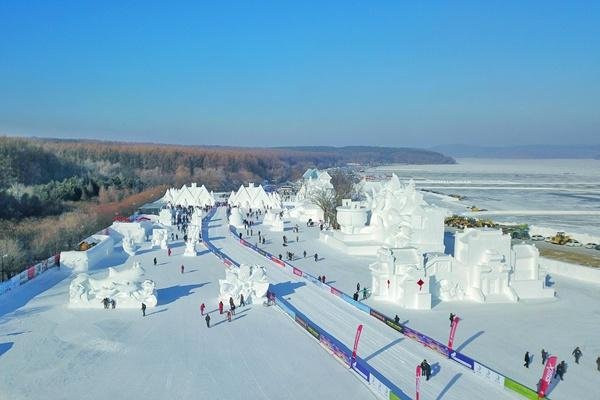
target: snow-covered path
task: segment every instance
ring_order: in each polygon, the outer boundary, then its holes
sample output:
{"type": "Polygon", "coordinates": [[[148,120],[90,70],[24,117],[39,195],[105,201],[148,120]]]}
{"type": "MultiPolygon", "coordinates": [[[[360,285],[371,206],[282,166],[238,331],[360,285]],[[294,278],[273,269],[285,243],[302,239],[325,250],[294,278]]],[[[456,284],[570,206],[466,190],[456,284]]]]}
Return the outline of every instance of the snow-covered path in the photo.
{"type": "Polygon", "coordinates": [[[407,393],[412,394],[415,367],[425,358],[433,367],[434,375],[430,381],[422,385],[422,399],[515,399],[520,397],[500,387],[496,387],[485,382],[466,369],[413,341],[405,339],[402,335],[336,297],[327,294],[310,284],[287,273],[258,254],[242,246],[230,235],[224,208],[220,208],[209,224],[209,240],[228,256],[240,263],[267,265],[269,279],[276,291],[314,322],[351,348],[357,324],[364,324],[363,333],[359,347],[359,355],[407,393]]]}

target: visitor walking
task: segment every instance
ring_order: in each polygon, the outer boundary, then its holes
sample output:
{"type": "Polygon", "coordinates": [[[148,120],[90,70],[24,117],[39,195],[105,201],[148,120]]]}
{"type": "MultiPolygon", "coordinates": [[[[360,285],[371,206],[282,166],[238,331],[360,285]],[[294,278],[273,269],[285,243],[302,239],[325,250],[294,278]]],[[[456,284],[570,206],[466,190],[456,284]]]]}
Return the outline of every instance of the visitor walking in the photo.
{"type": "Polygon", "coordinates": [[[399,317],[396,313],[394,320],[395,324],[398,325],[399,325],[399,317]]]}
{"type": "Polygon", "coordinates": [[[306,258],[307,254],[306,250],[304,250],[303,253],[303,257],[306,258]]]}
{"type": "Polygon", "coordinates": [[[574,355],[575,360],[576,364],[579,364],[579,359],[581,358],[582,354],[582,352],[579,347],[576,347],[572,353],[572,355],[574,355]]]}
{"type": "Polygon", "coordinates": [[[146,316],[145,312],[146,310],[146,306],[143,302],[141,305],[141,309],[144,317],[146,316]]]}
{"type": "Polygon", "coordinates": [[[356,291],[359,292],[360,290],[360,283],[357,283],[356,287],[356,291]]]}
{"type": "Polygon", "coordinates": [[[204,315],[205,308],[205,304],[203,302],[200,306],[201,315],[204,315]]]}
{"type": "Polygon", "coordinates": [[[597,369],[599,372],[600,370],[600,356],[596,359],[597,369]]]}
{"type": "Polygon", "coordinates": [[[207,314],[205,318],[206,324],[208,329],[209,327],[210,329],[210,319],[211,319],[209,314],[207,314]]]}
{"type": "Polygon", "coordinates": [[[426,376],[426,380],[428,381],[431,375],[431,367],[428,363],[426,359],[425,358],[421,364],[421,374],[426,376]]]}
{"type": "Polygon", "coordinates": [[[243,294],[240,294],[240,307],[247,305],[245,303],[245,302],[243,294]]]}
{"type": "Polygon", "coordinates": [[[452,323],[456,315],[452,313],[451,312],[449,317],[450,325],[451,327],[452,325],[452,323]]]}
{"type": "Polygon", "coordinates": [[[234,298],[230,297],[229,302],[230,308],[233,308],[235,306],[234,303],[233,299],[234,298]]]}
{"type": "Polygon", "coordinates": [[[172,253],[171,248],[168,248],[168,252],[167,250],[168,256],[171,256],[172,253]]]}
{"type": "Polygon", "coordinates": [[[229,311],[227,311],[227,318],[228,322],[231,322],[231,312],[229,311]]]}
{"type": "Polygon", "coordinates": [[[319,261],[318,260],[318,254],[316,253],[315,252],[314,257],[315,262],[319,261]]]}
{"type": "Polygon", "coordinates": [[[555,378],[559,377],[561,381],[563,380],[563,376],[566,371],[566,362],[563,360],[557,365],[555,374],[554,378],[555,378]]]}
{"type": "Polygon", "coordinates": [[[549,354],[548,353],[548,352],[544,350],[546,349],[542,349],[541,352],[542,364],[545,364],[549,354]]]}
{"type": "Polygon", "coordinates": [[[235,315],[235,311],[236,307],[234,303],[231,307],[232,316],[233,315],[235,315]]]}
{"type": "Polygon", "coordinates": [[[181,274],[185,273],[184,272],[184,265],[181,265],[181,274]]]}
{"type": "Polygon", "coordinates": [[[326,278],[324,274],[322,277],[322,283],[326,283],[326,278]]]}
{"type": "Polygon", "coordinates": [[[358,301],[359,296],[358,291],[354,293],[353,298],[354,301],[358,301]]]}
{"type": "Polygon", "coordinates": [[[111,305],[112,309],[115,309],[116,307],[116,301],[113,299],[111,299],[111,305]]]}
{"type": "Polygon", "coordinates": [[[524,366],[527,368],[529,368],[529,365],[531,361],[531,357],[528,351],[525,353],[524,360],[524,366]]]}
{"type": "Polygon", "coordinates": [[[218,306],[219,310],[219,313],[222,314],[223,312],[223,308],[224,306],[222,301],[220,301],[218,306]]]}
{"type": "Polygon", "coordinates": [[[154,266],[157,266],[157,259],[158,258],[154,257],[153,262],[154,262],[154,266]]]}
{"type": "Polygon", "coordinates": [[[363,288],[362,298],[363,300],[367,298],[367,288],[365,288],[367,287],[363,288]]]}

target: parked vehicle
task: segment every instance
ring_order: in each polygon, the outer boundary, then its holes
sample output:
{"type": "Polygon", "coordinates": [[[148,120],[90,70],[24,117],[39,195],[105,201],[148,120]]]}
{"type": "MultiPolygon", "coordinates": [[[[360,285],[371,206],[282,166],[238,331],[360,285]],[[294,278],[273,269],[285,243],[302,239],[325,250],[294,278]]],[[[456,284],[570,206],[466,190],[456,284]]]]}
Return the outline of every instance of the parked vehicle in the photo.
{"type": "Polygon", "coordinates": [[[582,245],[582,243],[576,240],[573,239],[566,243],[565,244],[566,246],[571,247],[581,247],[582,245]]]}
{"type": "Polygon", "coordinates": [[[587,243],[584,247],[588,249],[595,249],[598,245],[595,243],[587,243]]]}
{"type": "Polygon", "coordinates": [[[544,241],[545,239],[545,237],[541,235],[533,235],[532,237],[531,235],[531,240],[536,241],[544,241]]]}

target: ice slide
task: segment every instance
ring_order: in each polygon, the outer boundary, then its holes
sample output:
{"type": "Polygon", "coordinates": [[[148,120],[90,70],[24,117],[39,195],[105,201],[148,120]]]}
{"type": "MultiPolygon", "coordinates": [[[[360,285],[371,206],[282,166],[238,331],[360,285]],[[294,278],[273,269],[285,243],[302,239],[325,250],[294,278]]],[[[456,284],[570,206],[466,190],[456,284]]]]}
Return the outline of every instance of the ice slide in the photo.
{"type": "MultiPolygon", "coordinates": [[[[209,240],[221,251],[238,262],[266,265],[269,279],[275,290],[282,294],[295,307],[321,327],[351,348],[357,325],[362,323],[364,327],[358,352],[361,357],[407,393],[413,393],[415,384],[415,367],[425,358],[433,367],[434,377],[422,385],[421,395],[423,399],[520,399],[517,395],[483,381],[468,370],[417,343],[406,338],[338,298],[323,292],[303,279],[294,277],[263,257],[239,244],[230,234],[225,209],[220,207],[212,217],[208,227],[209,240]]],[[[325,262],[322,268],[326,269],[325,262]]]]}

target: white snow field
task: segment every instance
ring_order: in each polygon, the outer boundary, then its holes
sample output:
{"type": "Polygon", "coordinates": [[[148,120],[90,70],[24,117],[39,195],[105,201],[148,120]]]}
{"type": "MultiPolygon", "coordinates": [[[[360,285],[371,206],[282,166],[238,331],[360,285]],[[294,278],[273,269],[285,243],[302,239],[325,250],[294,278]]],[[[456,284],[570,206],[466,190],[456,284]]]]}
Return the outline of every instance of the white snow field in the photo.
{"type": "MultiPolygon", "coordinates": [[[[75,309],[68,307],[69,283],[73,277],[68,268],[52,269],[24,285],[0,297],[0,400],[119,399],[315,399],[326,398],[369,399],[375,397],[360,379],[330,355],[278,308],[252,305],[239,309],[231,323],[216,312],[219,290],[218,280],[225,277],[223,264],[207,250],[194,258],[183,258],[184,244],[178,240],[172,257],[167,257],[165,250],[141,249],[140,254],[128,259],[116,248],[119,255],[103,266],[113,265],[120,269],[136,260],[145,268],[147,277],[157,282],[158,304],[143,317],[140,310],[122,309],[75,309]],[[207,329],[198,307],[203,301],[211,312],[211,328],[207,329]],[[154,257],[158,258],[158,267],[151,265],[154,257]],[[180,273],[180,265],[185,264],[185,274],[180,273]]],[[[105,269],[90,271],[91,276],[107,274],[105,269]]]]}
{"type": "MultiPolygon", "coordinates": [[[[557,297],[548,301],[525,301],[513,304],[480,304],[466,301],[444,302],[434,305],[433,310],[407,310],[393,303],[368,299],[363,302],[391,317],[397,314],[408,326],[430,336],[443,343],[447,342],[449,331],[449,313],[453,312],[461,317],[455,340],[456,349],[534,390],[543,372],[540,354],[542,347],[569,364],[563,382],[555,381],[549,394],[550,399],[600,399],[600,372],[597,368],[596,360],[600,355],[600,340],[598,334],[600,327],[600,285],[571,279],[563,276],[552,275],[553,288],[557,291],[557,297]],[[580,346],[584,354],[579,364],[575,364],[571,353],[576,346],[580,346]],[[523,367],[523,360],[526,350],[533,354],[533,362],[528,369],[523,367]]],[[[347,255],[318,240],[319,227],[310,228],[298,221],[292,220],[286,224],[284,233],[267,233],[267,244],[259,247],[273,254],[285,254],[286,250],[293,252],[297,258],[291,264],[315,276],[325,275],[328,283],[351,296],[358,282],[364,287],[371,287],[371,276],[368,266],[375,261],[375,257],[360,257],[347,255]],[[282,247],[282,235],[288,236],[288,247],[282,247]],[[300,230],[298,235],[291,230],[297,224],[300,230]],[[315,252],[319,254],[319,261],[315,262],[313,256],[315,252]],[[304,249],[308,254],[306,259],[302,257],[304,249]]],[[[372,362],[399,346],[408,344],[406,339],[388,329],[400,343],[395,343],[390,339],[388,349],[374,357],[372,362]]],[[[368,333],[373,329],[382,335],[386,334],[386,326],[375,321],[375,326],[363,331],[366,344],[368,333]]],[[[301,310],[311,306],[303,304],[308,296],[291,296],[291,301],[301,310]]],[[[459,388],[459,383],[471,372],[466,369],[456,369],[462,376],[453,387],[459,388]]],[[[335,306],[352,308],[344,302],[332,296],[330,300],[335,306]]],[[[421,355],[431,362],[437,354],[428,350],[421,355]]],[[[254,245],[260,225],[255,225],[254,236],[246,239],[254,245]]],[[[474,383],[477,387],[491,389],[490,385],[479,380],[474,383]]],[[[437,376],[427,383],[426,391],[437,380],[437,376]]],[[[361,357],[368,357],[369,352],[358,349],[361,357]]],[[[443,398],[452,398],[453,391],[449,390],[443,398]]],[[[408,387],[401,381],[393,381],[402,388],[408,387]]],[[[503,398],[491,396],[463,398],[503,398]]],[[[345,329],[337,339],[349,340],[343,336],[345,329]]],[[[337,319],[338,311],[328,317],[337,319]]],[[[251,253],[249,249],[237,244],[244,251],[251,253]]],[[[370,318],[363,313],[357,313],[365,319],[370,318]]],[[[407,357],[397,357],[403,360],[407,357]]]]}

